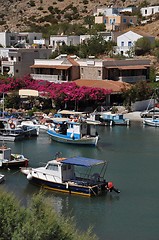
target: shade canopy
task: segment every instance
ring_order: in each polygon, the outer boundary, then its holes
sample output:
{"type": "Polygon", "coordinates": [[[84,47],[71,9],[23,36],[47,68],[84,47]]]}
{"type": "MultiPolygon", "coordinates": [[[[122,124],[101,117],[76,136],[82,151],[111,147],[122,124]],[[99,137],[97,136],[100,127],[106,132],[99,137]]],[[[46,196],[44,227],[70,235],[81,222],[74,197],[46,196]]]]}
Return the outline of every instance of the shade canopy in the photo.
{"type": "Polygon", "coordinates": [[[80,157],[71,157],[73,158],[68,158],[64,160],[62,160],[62,163],[67,164],[69,164],[79,166],[89,167],[102,164],[106,163],[102,160],[99,160],[90,158],[80,157]]]}
{"type": "Polygon", "coordinates": [[[27,89],[20,89],[19,91],[19,95],[22,96],[39,96],[39,94],[37,90],[27,89]]]}

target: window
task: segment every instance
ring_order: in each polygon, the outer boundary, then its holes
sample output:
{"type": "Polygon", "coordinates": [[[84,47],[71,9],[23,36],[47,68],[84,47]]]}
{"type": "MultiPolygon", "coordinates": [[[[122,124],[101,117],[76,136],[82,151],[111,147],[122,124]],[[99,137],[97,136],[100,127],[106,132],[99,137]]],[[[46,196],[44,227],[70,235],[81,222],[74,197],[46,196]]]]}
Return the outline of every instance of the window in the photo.
{"type": "Polygon", "coordinates": [[[83,68],[81,68],[81,74],[83,74],[83,68]]]}
{"type": "Polygon", "coordinates": [[[126,23],[127,22],[125,18],[123,19],[123,23],[126,23]]]}
{"type": "Polygon", "coordinates": [[[130,47],[132,46],[132,42],[130,40],[128,43],[129,48],[130,47]]]}
{"type": "Polygon", "coordinates": [[[110,24],[112,24],[112,19],[110,19],[110,24]]]}
{"type": "Polygon", "coordinates": [[[122,48],[124,46],[124,42],[122,40],[121,44],[122,48]]]}
{"type": "Polygon", "coordinates": [[[16,69],[16,73],[20,72],[18,71],[20,70],[16,69]]]}
{"type": "Polygon", "coordinates": [[[105,18],[104,20],[104,24],[108,23],[107,22],[105,18]]]}
{"type": "Polygon", "coordinates": [[[49,164],[46,169],[51,170],[58,171],[58,165],[50,164],[49,164]]]}
{"type": "Polygon", "coordinates": [[[145,15],[147,15],[147,10],[145,10],[145,15]]]}
{"type": "Polygon", "coordinates": [[[98,70],[98,76],[101,76],[101,70],[98,70]]]}
{"type": "Polygon", "coordinates": [[[15,36],[10,36],[10,40],[13,41],[15,40],[15,36]]]}
{"type": "Polygon", "coordinates": [[[18,57],[18,61],[21,61],[21,57],[18,57]]]}
{"type": "Polygon", "coordinates": [[[12,59],[10,60],[14,60],[14,57],[13,56],[9,57],[12,59]]]}
{"type": "Polygon", "coordinates": [[[131,24],[133,22],[131,18],[130,21],[131,24]]]}

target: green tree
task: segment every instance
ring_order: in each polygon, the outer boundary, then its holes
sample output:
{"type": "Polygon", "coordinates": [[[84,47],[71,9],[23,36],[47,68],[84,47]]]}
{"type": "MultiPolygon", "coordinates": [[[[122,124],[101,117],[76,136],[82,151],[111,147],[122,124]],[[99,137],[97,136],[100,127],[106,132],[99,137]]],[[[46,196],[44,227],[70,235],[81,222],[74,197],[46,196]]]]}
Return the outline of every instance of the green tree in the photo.
{"type": "Polygon", "coordinates": [[[149,78],[151,82],[154,82],[156,78],[156,71],[154,67],[152,66],[151,65],[150,70],[149,78]]]}
{"type": "Polygon", "coordinates": [[[131,106],[131,103],[134,103],[136,101],[140,101],[149,99],[152,95],[153,91],[153,89],[150,85],[150,84],[145,81],[139,81],[128,89],[124,89],[122,90],[123,94],[124,104],[127,106],[131,106]]]}
{"type": "Polygon", "coordinates": [[[143,37],[139,39],[138,39],[135,44],[135,54],[138,55],[143,55],[150,52],[151,46],[150,40],[148,38],[144,37],[143,37]]]}

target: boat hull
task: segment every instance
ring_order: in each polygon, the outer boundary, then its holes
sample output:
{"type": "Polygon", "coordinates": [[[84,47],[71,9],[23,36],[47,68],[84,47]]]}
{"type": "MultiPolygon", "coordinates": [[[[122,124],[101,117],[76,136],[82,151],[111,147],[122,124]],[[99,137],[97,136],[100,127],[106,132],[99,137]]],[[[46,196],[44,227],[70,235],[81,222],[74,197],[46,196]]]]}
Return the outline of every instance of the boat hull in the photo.
{"type": "Polygon", "coordinates": [[[152,120],[150,119],[144,119],[143,122],[145,125],[155,127],[159,127],[159,120],[157,119],[152,120]]]}
{"type": "Polygon", "coordinates": [[[77,185],[73,185],[66,183],[61,183],[46,181],[45,180],[33,177],[32,178],[30,181],[32,183],[41,186],[46,189],[54,191],[62,192],[64,193],[80,195],[90,197],[97,196],[105,193],[106,191],[105,184],[103,183],[99,186],[88,187],[84,186],[77,185]]]}
{"type": "Polygon", "coordinates": [[[6,162],[2,162],[1,166],[0,167],[3,168],[14,168],[27,167],[28,166],[28,162],[30,162],[26,159],[22,161],[22,160],[17,161],[19,160],[13,160],[6,162]]]}
{"type": "Polygon", "coordinates": [[[6,135],[2,134],[1,136],[0,134],[0,141],[7,141],[12,142],[21,140],[25,137],[22,135],[14,135],[16,136],[12,135],[6,135]]]}
{"type": "Polygon", "coordinates": [[[73,139],[61,134],[57,134],[52,131],[48,130],[48,132],[47,132],[50,136],[52,139],[52,140],[63,143],[75,144],[86,145],[92,145],[96,146],[98,141],[99,136],[98,138],[98,136],[94,137],[83,137],[80,139],[73,139]]]}
{"type": "Polygon", "coordinates": [[[5,182],[5,176],[1,174],[0,175],[0,182],[1,184],[4,180],[5,182]]]}

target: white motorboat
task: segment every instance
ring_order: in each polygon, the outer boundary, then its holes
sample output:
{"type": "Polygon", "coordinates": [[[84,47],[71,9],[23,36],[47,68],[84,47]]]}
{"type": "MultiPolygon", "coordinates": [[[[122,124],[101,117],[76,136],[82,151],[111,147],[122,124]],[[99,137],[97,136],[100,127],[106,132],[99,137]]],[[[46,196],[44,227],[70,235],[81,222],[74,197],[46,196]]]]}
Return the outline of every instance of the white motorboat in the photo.
{"type": "Polygon", "coordinates": [[[93,196],[97,196],[102,194],[108,191],[112,191],[113,190],[118,193],[121,192],[115,188],[112,182],[107,182],[104,178],[107,166],[107,162],[100,160],[82,157],[62,158],[58,157],[53,160],[48,162],[45,167],[31,168],[21,168],[21,172],[26,175],[28,180],[36,185],[40,185],[50,190],[54,190],[71,194],[76,194],[90,197],[93,196]],[[79,168],[77,172],[77,168],[79,168]]]}

